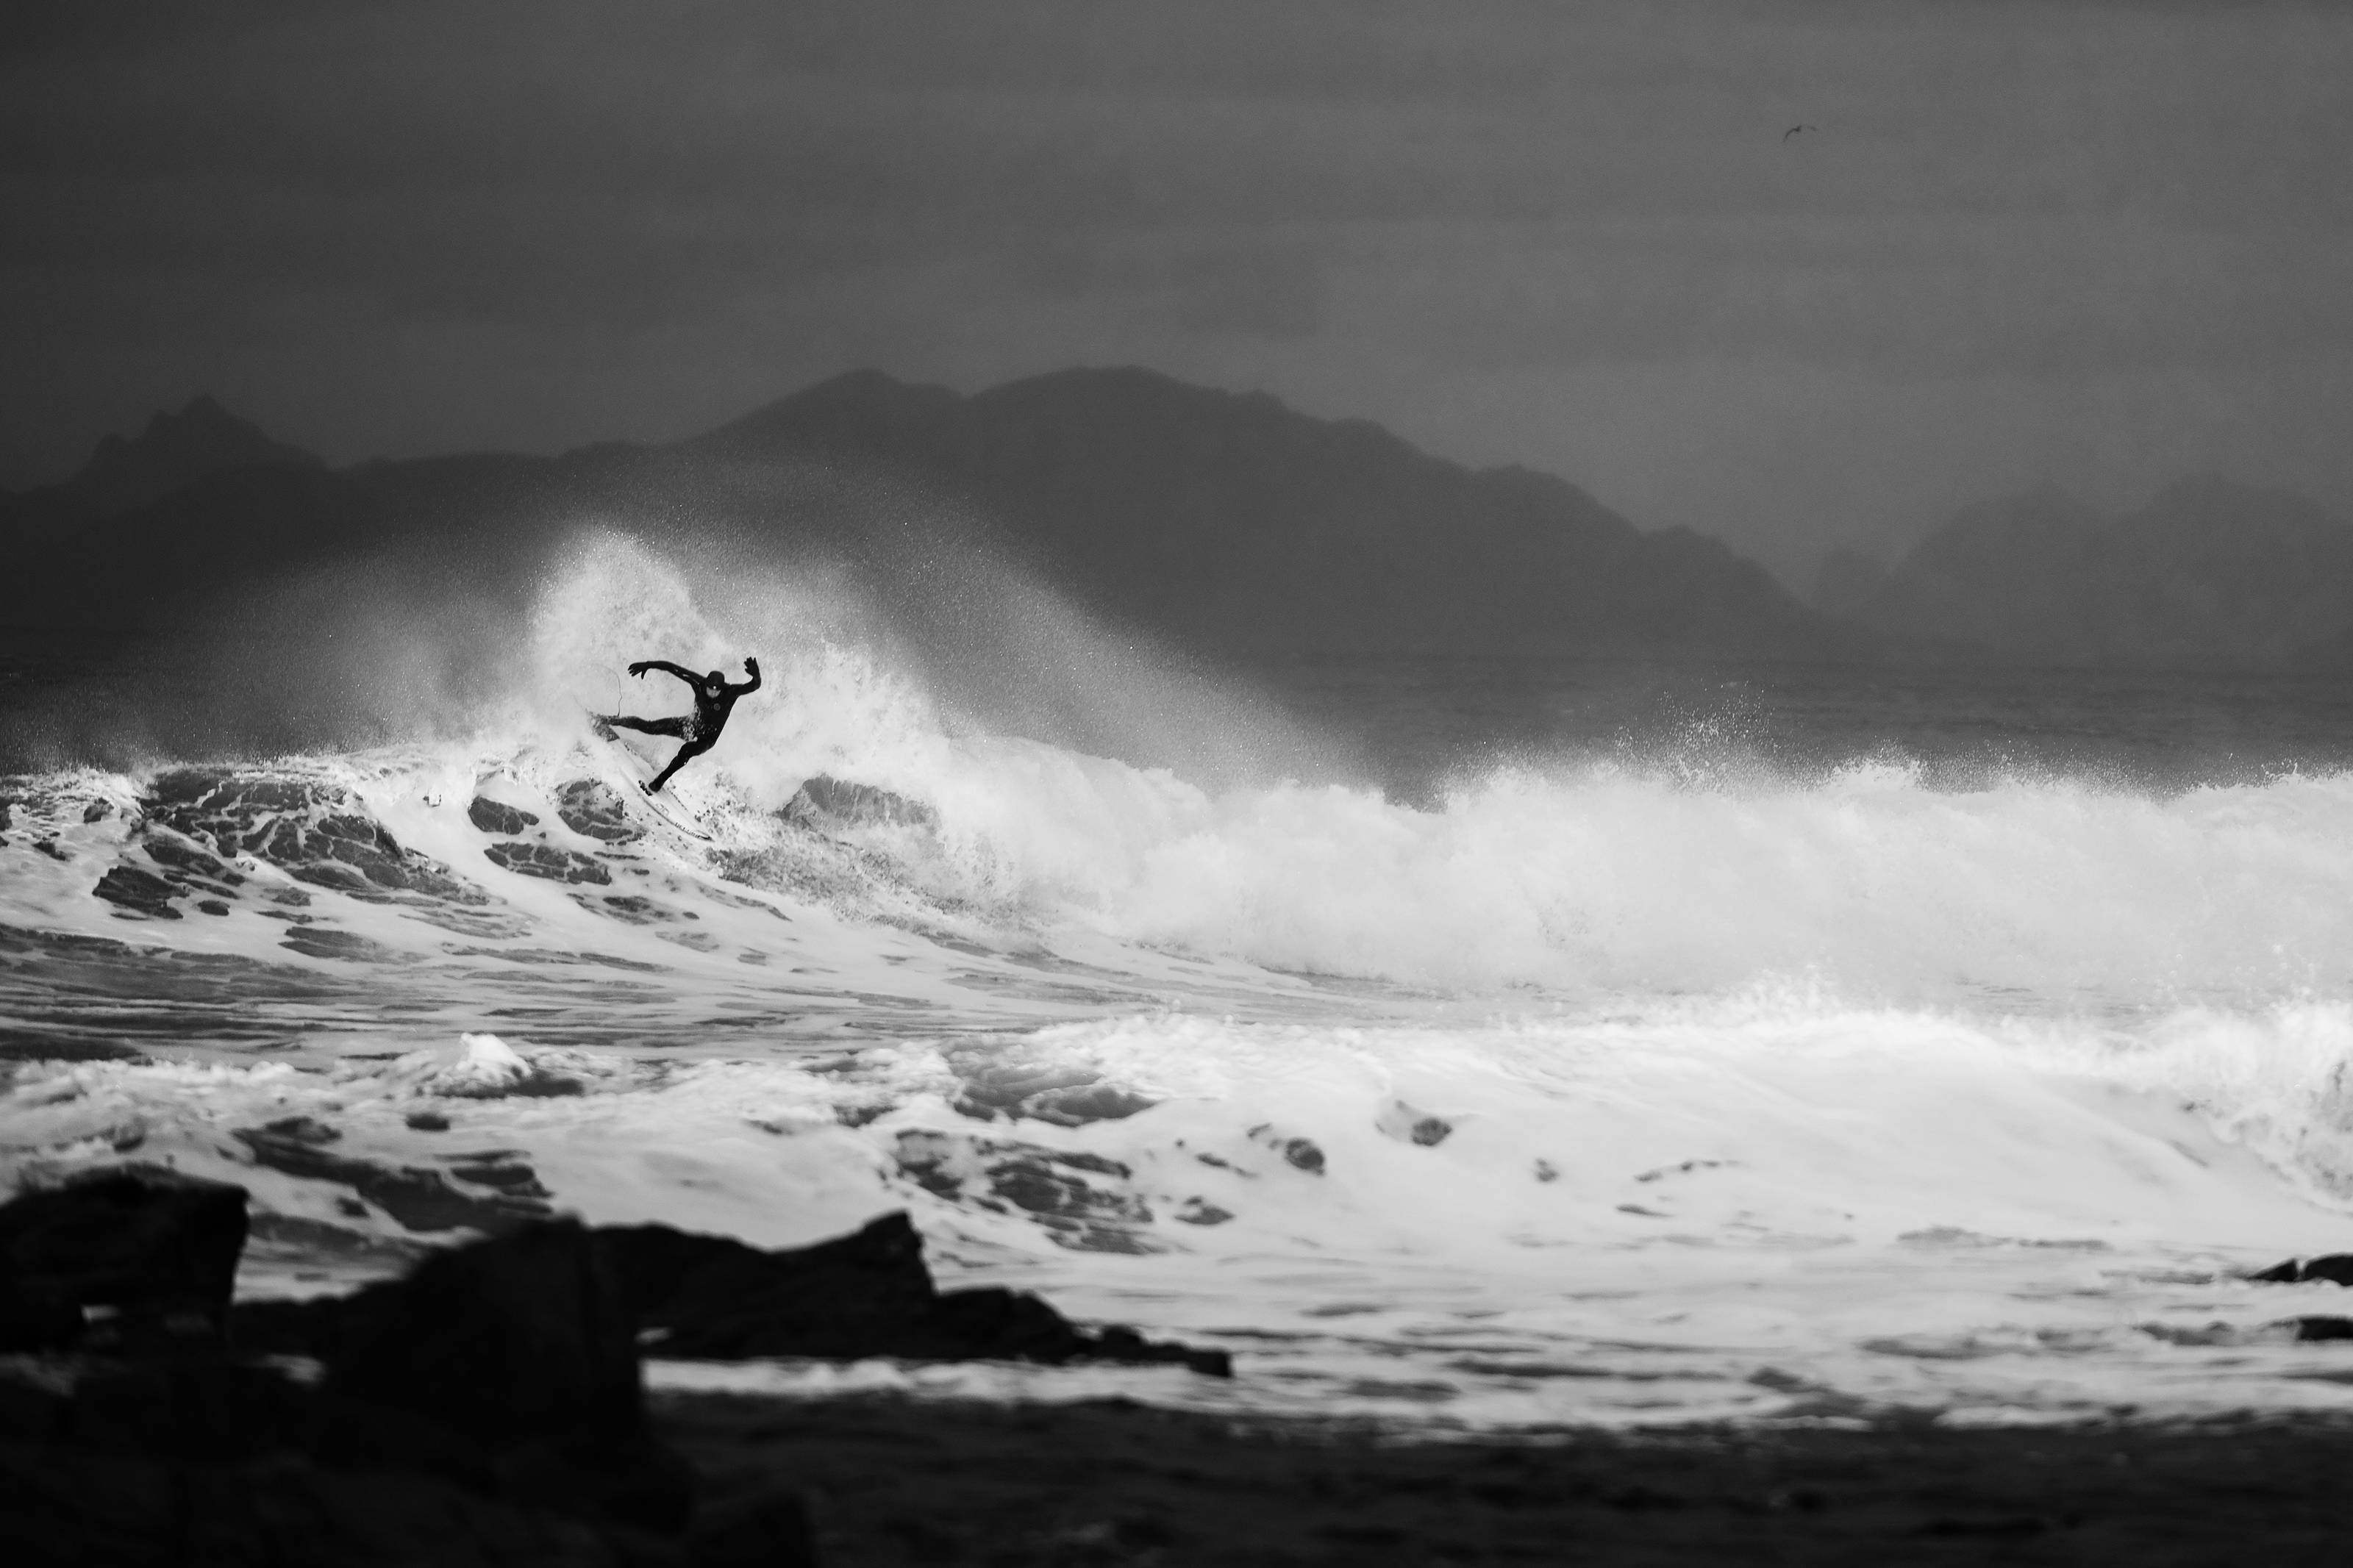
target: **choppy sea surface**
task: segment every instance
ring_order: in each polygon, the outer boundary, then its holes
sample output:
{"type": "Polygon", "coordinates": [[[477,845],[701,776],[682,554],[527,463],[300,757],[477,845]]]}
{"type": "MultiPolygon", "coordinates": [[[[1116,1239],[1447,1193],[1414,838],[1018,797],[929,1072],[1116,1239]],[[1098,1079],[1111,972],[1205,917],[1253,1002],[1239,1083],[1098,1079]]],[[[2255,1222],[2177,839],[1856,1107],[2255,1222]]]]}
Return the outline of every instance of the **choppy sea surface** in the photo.
{"type": "MultiPolygon", "coordinates": [[[[1231,1349],[1231,1384],[1166,1371],[656,1364],[656,1381],[818,1391],[868,1385],[1045,1398],[1108,1390],[1191,1407],[1366,1416],[1428,1429],[1862,1416],[1901,1408],[1972,1422],[2353,1406],[2353,1352],[2280,1326],[2353,1306],[2334,1286],[2255,1286],[2247,1269],[2353,1244],[2353,702],[2331,682],[2010,671],[1685,670],[1363,659],[1309,662],[1250,690],[1058,633],[1057,691],[1092,693],[1099,723],[1027,721],[1019,668],[981,702],[892,643],[608,538],[550,577],[496,692],[385,724],[367,744],[53,754],[0,784],[0,1166],[18,1186],[142,1162],[244,1183],[259,1216],[241,1286],[257,1294],[343,1288],[487,1226],[559,1211],[798,1244],[906,1208],[945,1281],[1034,1288],[1071,1313],[1231,1349]],[[596,741],[586,710],[678,711],[681,689],[619,679],[636,658],[725,666],[757,650],[767,681],[657,810],[635,790],[670,749],[596,741]]],[[[0,661],[0,721],[26,737],[57,716],[195,700],[162,672],[50,648],[0,661]]]]}

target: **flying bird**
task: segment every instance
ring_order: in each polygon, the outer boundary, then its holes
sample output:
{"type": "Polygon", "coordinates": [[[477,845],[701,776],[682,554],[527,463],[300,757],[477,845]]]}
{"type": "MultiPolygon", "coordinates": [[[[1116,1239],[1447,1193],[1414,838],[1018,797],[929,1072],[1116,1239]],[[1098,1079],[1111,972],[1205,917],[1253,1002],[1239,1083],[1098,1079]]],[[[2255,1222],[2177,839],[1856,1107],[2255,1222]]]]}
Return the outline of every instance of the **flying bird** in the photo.
{"type": "Polygon", "coordinates": [[[1786,142],[1801,132],[1819,130],[1810,124],[1802,123],[1793,126],[1785,132],[1782,140],[1786,142]]]}

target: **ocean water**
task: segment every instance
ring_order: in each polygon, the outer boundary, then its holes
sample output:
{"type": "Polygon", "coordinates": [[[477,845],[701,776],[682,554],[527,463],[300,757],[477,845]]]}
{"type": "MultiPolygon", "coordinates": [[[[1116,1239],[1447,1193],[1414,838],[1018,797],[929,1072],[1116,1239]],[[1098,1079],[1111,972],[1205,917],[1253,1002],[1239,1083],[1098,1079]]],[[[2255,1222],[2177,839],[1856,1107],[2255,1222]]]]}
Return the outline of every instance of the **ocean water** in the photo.
{"type": "Polygon", "coordinates": [[[657,1382],[828,1392],[856,1385],[1042,1399],[1106,1392],[1204,1408],[1369,1417],[1424,1430],[1930,1413],[1957,1422],[2353,1405],[2353,1350],[2294,1341],[2287,1320],[2345,1310],[2336,1287],[2251,1285],[2248,1268],[2353,1245],[2353,702],[2328,682],[2084,675],[1309,661],[1254,686],[1133,646],[1039,595],[1005,605],[955,660],[824,575],[716,574],[619,535],[593,535],[554,567],[484,668],[450,680],[429,630],[369,645],[370,684],[307,690],[334,736],[265,754],[248,738],[269,687],[234,692],[111,647],[48,642],[0,662],[0,717],[24,771],[0,783],[0,1162],[19,1186],[143,1162],[245,1183],[258,1211],[242,1289],[273,1294],[344,1288],[503,1217],[560,1211],[798,1244],[906,1208],[946,1281],[1034,1288],[1072,1314],[1232,1349],[1231,1384],[1166,1371],[654,1363],[657,1382]],[[657,811],[634,790],[670,749],[596,742],[586,710],[678,711],[675,686],[619,677],[635,658],[726,666],[757,650],[768,681],[657,811]],[[865,809],[812,813],[794,800],[812,776],[870,786],[865,809]]]}

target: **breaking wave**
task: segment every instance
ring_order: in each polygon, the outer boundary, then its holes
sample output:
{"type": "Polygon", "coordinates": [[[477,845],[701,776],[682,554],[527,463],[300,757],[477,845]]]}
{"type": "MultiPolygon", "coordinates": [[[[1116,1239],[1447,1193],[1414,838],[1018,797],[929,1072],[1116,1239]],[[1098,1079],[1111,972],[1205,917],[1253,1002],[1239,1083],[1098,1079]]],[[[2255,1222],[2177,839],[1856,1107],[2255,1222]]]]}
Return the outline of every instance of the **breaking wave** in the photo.
{"type": "Polygon", "coordinates": [[[1754,771],[1694,785],[1687,771],[1590,760],[1514,765],[1457,782],[1430,810],[1403,805],[1338,773],[1335,748],[1211,686],[1171,678],[1073,626],[1053,629],[1067,659],[1083,664],[1088,719],[1067,725],[1110,742],[1098,753],[1013,726],[973,700],[944,697],[921,657],[902,658],[839,585],[741,588],[715,606],[681,574],[625,542],[602,542],[546,595],[534,624],[530,735],[542,755],[563,752],[583,709],[663,700],[614,673],[650,647],[717,668],[754,647],[782,647],[766,692],[743,705],[707,774],[684,780],[684,795],[739,825],[778,812],[813,774],[851,779],[923,804],[935,830],[902,850],[900,869],[947,897],[1119,939],[1290,971],[1474,991],[1529,985],[1575,995],[1715,993],[1797,982],[1858,1004],[1989,1001],[2004,1007],[2140,1006],[2353,994],[2353,777],[2296,775],[2159,796],[2070,778],[2017,778],[1968,793],[1929,789],[1915,764],[1869,760],[1801,781],[1754,771]]]}

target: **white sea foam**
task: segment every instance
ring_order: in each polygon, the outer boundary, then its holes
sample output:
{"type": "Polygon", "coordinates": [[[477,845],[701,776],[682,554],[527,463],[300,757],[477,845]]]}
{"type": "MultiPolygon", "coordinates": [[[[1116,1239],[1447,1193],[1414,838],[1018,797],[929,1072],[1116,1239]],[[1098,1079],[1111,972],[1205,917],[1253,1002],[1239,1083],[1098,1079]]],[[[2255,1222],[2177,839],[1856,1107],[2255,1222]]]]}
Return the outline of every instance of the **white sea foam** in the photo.
{"type": "MultiPolygon", "coordinates": [[[[338,1158],[462,1173],[445,1150],[499,1149],[592,1221],[661,1220],[783,1246],[840,1231],[889,1206],[913,1209],[949,1283],[1005,1282],[1044,1290],[1071,1311],[1224,1342],[1241,1356],[1238,1390],[1159,1390],[1183,1401],[1494,1422],[1841,1413],[1899,1403],[2008,1416],[2332,1402],[2329,1346],[2294,1347],[2269,1324],[2331,1307],[2332,1289],[2254,1287],[2235,1275],[2345,1232],[2327,1189],[2233,1135],[2248,1112],[2326,1098],[2275,1073],[2226,1080],[2211,1035],[2192,1018],[2094,1040],[2043,1024],[2021,1032],[1912,1013],[1827,1014],[1757,1004],[1695,1007],[1674,1018],[1477,1027],[1245,1024],[1170,1015],[865,1048],[852,1059],[801,1048],[667,1064],[638,1057],[567,1097],[432,1099],[408,1062],[312,1055],[247,1068],[95,1064],[24,1075],[0,1110],[14,1161],[37,1178],[121,1153],[247,1182],[265,1211],[352,1233],[336,1185],[248,1163],[226,1129],[331,1125],[338,1158]],[[1128,1116],[1075,1125],[969,1115],[973,1085],[1007,1071],[1100,1079],[1153,1104],[1128,1116]],[[2200,1060],[2209,1100],[2188,1101],[2158,1061],[2200,1060]],[[424,1101],[451,1124],[422,1136],[407,1121],[424,1101]]],[[[263,1248],[248,1267],[251,1288],[282,1290],[333,1276],[337,1260],[263,1248]]],[[[582,1055],[521,1047],[534,1071],[577,1070],[582,1055]]],[[[2287,1040],[2313,1021],[2284,1015],[2249,1026],[2287,1040]]]]}

